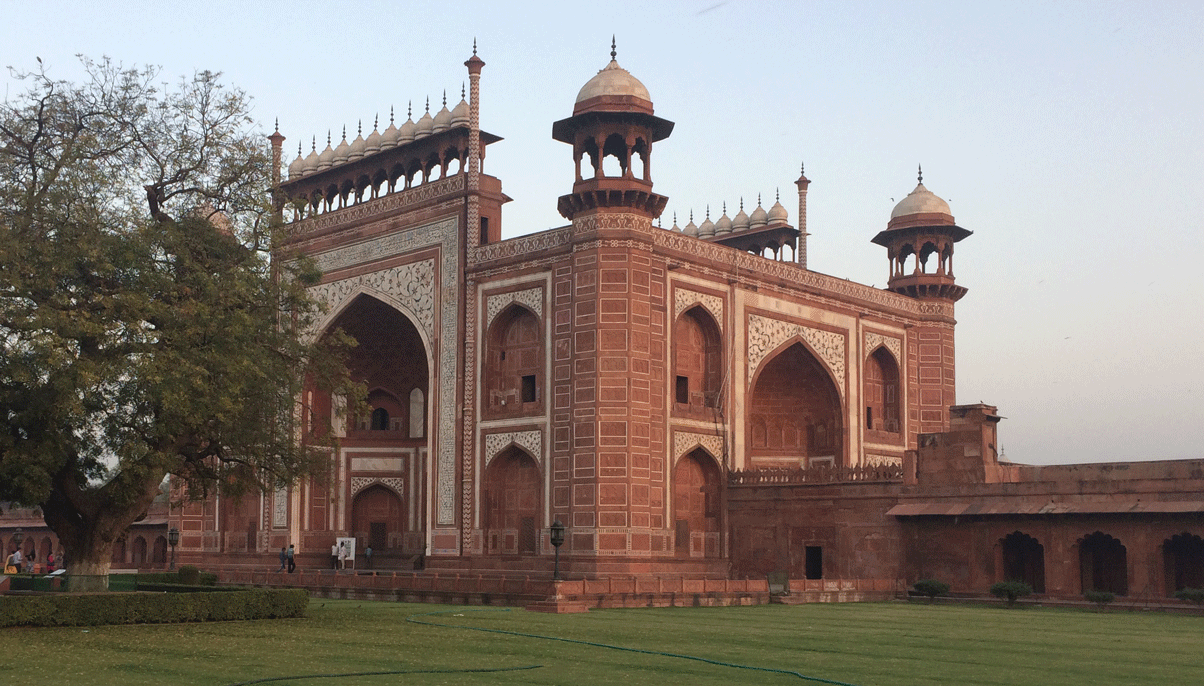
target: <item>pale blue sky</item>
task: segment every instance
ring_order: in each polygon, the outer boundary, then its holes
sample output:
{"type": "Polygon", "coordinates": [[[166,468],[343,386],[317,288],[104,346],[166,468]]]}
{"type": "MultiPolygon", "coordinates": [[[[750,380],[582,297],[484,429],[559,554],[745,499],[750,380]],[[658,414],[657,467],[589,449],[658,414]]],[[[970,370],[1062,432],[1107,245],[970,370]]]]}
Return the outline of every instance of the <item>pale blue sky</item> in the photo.
{"type": "Polygon", "coordinates": [[[674,134],[655,148],[652,169],[657,191],[671,198],[665,220],[737,203],[780,190],[794,222],[799,161],[812,181],[809,198],[810,268],[882,287],[889,269],[884,250],[868,241],[885,226],[894,202],[914,188],[916,163],[924,164],[926,187],[950,201],[957,222],[975,233],[957,246],[956,276],[971,291],[958,305],[958,401],[995,403],[1004,417],[999,442],[1013,461],[1038,463],[1204,457],[1193,434],[1204,413],[1204,312],[1199,272],[1204,264],[1204,3],[1012,2],[1005,3],[701,2],[509,3],[5,2],[0,34],[3,64],[29,68],[39,55],[62,78],[77,76],[76,53],[162,67],[168,78],[202,69],[216,70],[256,97],[256,115],[268,126],[278,116],[291,161],[298,142],[355,125],[413,101],[418,114],[427,95],[437,110],[443,88],[456,103],[474,36],[483,59],[482,126],[506,140],[491,147],[485,165],[515,200],[503,210],[506,238],[561,225],[555,198],[569,190],[573,171],[568,148],[550,139],[551,122],[570,115],[577,89],[607,62],[611,33],[618,34],[619,62],[649,87],[658,115],[676,122],[674,134]]]}

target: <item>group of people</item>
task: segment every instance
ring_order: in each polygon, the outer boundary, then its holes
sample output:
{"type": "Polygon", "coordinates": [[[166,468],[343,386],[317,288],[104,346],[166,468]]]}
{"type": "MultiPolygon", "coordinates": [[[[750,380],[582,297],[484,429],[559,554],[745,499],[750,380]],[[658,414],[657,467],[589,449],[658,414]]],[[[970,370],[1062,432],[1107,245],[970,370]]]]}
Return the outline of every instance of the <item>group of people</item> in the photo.
{"type": "MultiPolygon", "coordinates": [[[[34,572],[37,564],[35,551],[30,551],[27,555],[19,548],[6,558],[3,573],[10,574],[14,574],[23,572],[30,573],[34,572]]],[[[56,561],[55,556],[52,552],[47,555],[45,567],[45,572],[49,573],[56,570],[56,561]]]]}
{"type": "MultiPolygon", "coordinates": [[[[331,547],[332,568],[336,570],[345,569],[347,560],[353,558],[350,545],[345,542],[338,542],[331,547]]],[[[296,570],[295,553],[295,546],[291,544],[286,548],[282,547],[279,554],[280,567],[276,571],[277,573],[286,571],[291,574],[296,570]]],[[[373,549],[368,545],[364,553],[368,568],[372,567],[373,549]]]]}

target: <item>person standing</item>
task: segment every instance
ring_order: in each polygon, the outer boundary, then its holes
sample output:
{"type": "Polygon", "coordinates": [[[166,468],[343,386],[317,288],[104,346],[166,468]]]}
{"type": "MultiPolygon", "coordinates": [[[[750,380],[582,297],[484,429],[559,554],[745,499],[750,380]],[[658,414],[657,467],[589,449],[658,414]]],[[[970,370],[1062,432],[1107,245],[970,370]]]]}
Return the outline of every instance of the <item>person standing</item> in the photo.
{"type": "Polygon", "coordinates": [[[373,550],[370,544],[365,548],[365,556],[368,569],[372,569],[372,560],[373,550]]]}
{"type": "Polygon", "coordinates": [[[290,544],[286,552],[287,568],[288,573],[293,574],[296,568],[295,559],[295,549],[293,544],[290,544]]]}
{"type": "Polygon", "coordinates": [[[46,568],[47,573],[51,573],[55,571],[55,557],[52,551],[47,555],[46,568]]]}
{"type": "Polygon", "coordinates": [[[277,573],[283,572],[286,568],[287,564],[287,559],[286,548],[282,547],[279,554],[279,558],[280,566],[277,571],[277,573]]]}
{"type": "Polygon", "coordinates": [[[337,542],[332,544],[331,551],[331,555],[332,569],[337,570],[338,568],[338,556],[340,547],[337,542]]]}
{"type": "Polygon", "coordinates": [[[341,570],[345,569],[348,552],[348,547],[340,541],[338,549],[338,557],[339,569],[341,570]]]}

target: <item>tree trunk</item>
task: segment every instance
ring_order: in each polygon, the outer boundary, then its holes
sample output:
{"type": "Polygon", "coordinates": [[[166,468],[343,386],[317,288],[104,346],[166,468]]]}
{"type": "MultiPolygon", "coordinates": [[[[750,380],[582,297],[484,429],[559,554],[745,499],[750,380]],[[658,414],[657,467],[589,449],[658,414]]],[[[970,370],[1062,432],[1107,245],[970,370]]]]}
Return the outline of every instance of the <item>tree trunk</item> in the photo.
{"type": "Polygon", "coordinates": [[[68,590],[72,592],[104,592],[108,590],[108,576],[111,565],[111,544],[102,546],[82,555],[77,550],[77,558],[69,559],[68,576],[69,574],[68,590]]]}

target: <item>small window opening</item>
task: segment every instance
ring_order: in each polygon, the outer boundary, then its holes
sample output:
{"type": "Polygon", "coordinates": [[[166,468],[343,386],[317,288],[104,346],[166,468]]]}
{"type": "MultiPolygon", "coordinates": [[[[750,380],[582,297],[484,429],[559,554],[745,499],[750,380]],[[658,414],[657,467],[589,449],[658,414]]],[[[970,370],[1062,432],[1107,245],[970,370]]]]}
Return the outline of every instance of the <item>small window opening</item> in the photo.
{"type": "Polygon", "coordinates": [[[805,574],[807,579],[823,579],[823,555],[822,547],[818,546],[805,546],[805,574]]]}
{"type": "Polygon", "coordinates": [[[527,403],[536,401],[536,379],[535,375],[526,375],[522,377],[522,386],[521,390],[522,396],[522,402],[527,403]]]}
{"type": "Polygon", "coordinates": [[[384,408],[377,408],[372,412],[370,430],[388,430],[390,427],[388,411],[384,408]]]}
{"type": "Polygon", "coordinates": [[[676,376],[676,390],[675,394],[677,403],[685,404],[689,404],[689,378],[686,376],[676,376]]]}
{"type": "Polygon", "coordinates": [[[489,243],[489,221],[488,217],[480,217],[480,231],[479,244],[484,245],[489,243]]]}
{"type": "Polygon", "coordinates": [[[865,410],[866,424],[866,428],[872,430],[874,426],[873,421],[873,407],[866,407],[865,410]]]}

